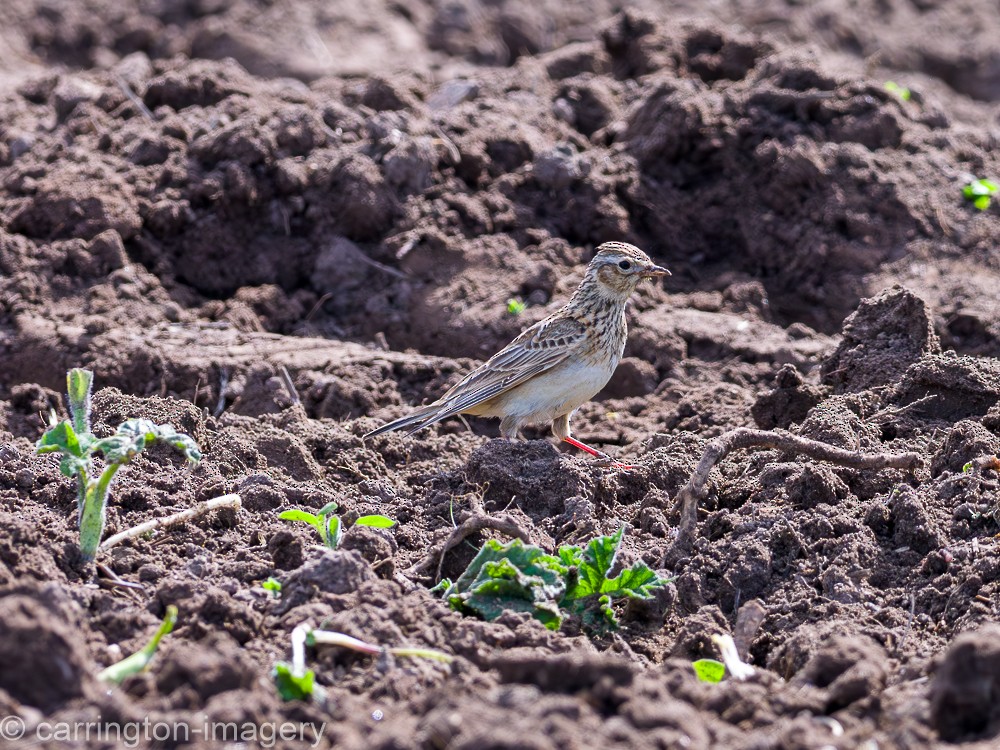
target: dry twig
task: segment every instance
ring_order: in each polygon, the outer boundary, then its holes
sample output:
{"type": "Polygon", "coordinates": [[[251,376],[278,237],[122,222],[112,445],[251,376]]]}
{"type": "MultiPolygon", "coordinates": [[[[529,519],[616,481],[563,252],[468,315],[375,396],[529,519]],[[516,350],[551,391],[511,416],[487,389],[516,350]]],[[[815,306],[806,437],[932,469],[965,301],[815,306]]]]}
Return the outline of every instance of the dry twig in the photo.
{"type": "Polygon", "coordinates": [[[109,537],[99,547],[100,551],[105,551],[127,539],[132,538],[160,529],[187,521],[204,514],[213,509],[227,507],[239,510],[241,506],[241,497],[237,494],[229,494],[203,502],[198,505],[163,518],[156,518],[109,537]]]}

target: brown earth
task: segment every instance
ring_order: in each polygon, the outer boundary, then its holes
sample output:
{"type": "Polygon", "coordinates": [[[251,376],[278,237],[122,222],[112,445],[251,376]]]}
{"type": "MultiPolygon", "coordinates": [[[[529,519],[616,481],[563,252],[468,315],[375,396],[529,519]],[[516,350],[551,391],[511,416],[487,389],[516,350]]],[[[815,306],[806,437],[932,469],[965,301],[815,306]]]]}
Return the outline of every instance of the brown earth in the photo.
{"type": "MultiPolygon", "coordinates": [[[[0,713],[23,719],[32,743],[42,722],[326,723],[320,745],[348,748],[857,748],[994,747],[1000,736],[1000,477],[986,459],[1000,451],[1000,202],[978,212],[960,194],[969,178],[1000,176],[1000,25],[993,2],[884,1],[645,3],[616,16],[612,3],[400,1],[373,3],[192,0],[186,3],[11,0],[0,11],[0,713]],[[416,437],[360,438],[367,430],[442,392],[470,367],[566,300],[596,244],[613,238],[635,242],[675,272],[665,283],[643,288],[631,304],[628,355],[611,384],[574,419],[575,432],[636,466],[613,472],[551,445],[543,425],[514,445],[498,439],[494,422],[449,420],[416,437]],[[411,572],[468,515],[504,512],[546,550],[628,526],[623,562],[642,560],[674,579],[653,601],[626,607],[615,635],[591,639],[572,626],[556,634],[519,615],[488,623],[454,613],[428,590],[436,564],[411,572]],[[99,561],[141,589],[99,587],[77,557],[74,490],[51,457],[32,455],[48,411],[61,406],[65,370],[79,365],[96,371],[95,425],[101,435],[132,415],[172,423],[200,441],[206,460],[189,471],[166,449],[146,452],[121,473],[109,511],[108,534],[233,491],[245,505],[113,549],[99,561]],[[710,439],[740,425],[782,430],[860,452],[918,451],[924,464],[917,472],[849,470],[773,450],[739,451],[714,469],[691,553],[672,554],[680,514],[673,501],[710,439]],[[288,654],[291,629],[306,620],[386,645],[428,646],[456,655],[453,665],[325,650],[308,655],[329,698],[325,706],[279,700],[268,674],[288,654]],[[747,682],[698,683],[689,662],[718,655],[709,636],[730,631],[743,604],[756,598],[766,610],[746,657],[758,670],[747,682]],[[351,527],[339,551],[319,549],[311,532],[276,519],[288,507],[318,508],[336,499],[346,521],[380,512],[400,521],[391,532],[351,527]],[[169,603],[181,613],[150,671],[110,691],[95,680],[99,669],[145,644],[169,603]],[[271,575],[284,582],[280,600],[259,587],[271,575]],[[890,78],[913,92],[906,102],[883,86],[890,78]],[[290,371],[301,406],[282,383],[281,367],[290,371]],[[507,313],[512,296],[528,303],[521,315],[507,313]]],[[[445,556],[443,574],[457,576],[474,553],[468,544],[445,556]]],[[[198,736],[157,746],[217,746],[198,736]]]]}

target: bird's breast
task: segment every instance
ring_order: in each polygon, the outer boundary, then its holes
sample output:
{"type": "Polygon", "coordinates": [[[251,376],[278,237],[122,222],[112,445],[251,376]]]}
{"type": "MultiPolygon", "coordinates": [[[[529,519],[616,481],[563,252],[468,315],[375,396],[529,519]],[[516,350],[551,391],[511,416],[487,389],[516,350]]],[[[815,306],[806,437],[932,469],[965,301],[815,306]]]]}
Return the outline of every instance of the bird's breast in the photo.
{"type": "Polygon", "coordinates": [[[574,410],[597,394],[607,384],[618,362],[609,358],[595,363],[583,358],[578,358],[573,361],[563,363],[533,378],[482,406],[482,410],[471,412],[486,416],[500,416],[515,415],[527,422],[545,422],[574,410]]]}

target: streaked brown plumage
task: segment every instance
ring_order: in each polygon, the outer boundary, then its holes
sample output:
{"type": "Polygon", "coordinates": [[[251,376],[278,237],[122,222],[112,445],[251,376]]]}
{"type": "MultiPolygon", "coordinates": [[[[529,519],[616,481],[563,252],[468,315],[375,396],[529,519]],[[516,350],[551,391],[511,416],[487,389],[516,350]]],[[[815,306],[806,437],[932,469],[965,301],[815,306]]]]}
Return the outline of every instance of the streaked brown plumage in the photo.
{"type": "Polygon", "coordinates": [[[501,434],[506,438],[517,438],[522,425],[550,420],[555,436],[596,456],[606,455],[572,438],[569,421],[576,409],[602,389],[610,378],[623,354],[627,333],[625,306],[641,279],[670,275],[668,270],[657,265],[643,252],[629,243],[611,242],[602,244],[586,270],[584,278],[566,306],[522,332],[518,337],[434,402],[366,434],[365,438],[405,427],[410,434],[459,413],[501,418],[501,434]]]}

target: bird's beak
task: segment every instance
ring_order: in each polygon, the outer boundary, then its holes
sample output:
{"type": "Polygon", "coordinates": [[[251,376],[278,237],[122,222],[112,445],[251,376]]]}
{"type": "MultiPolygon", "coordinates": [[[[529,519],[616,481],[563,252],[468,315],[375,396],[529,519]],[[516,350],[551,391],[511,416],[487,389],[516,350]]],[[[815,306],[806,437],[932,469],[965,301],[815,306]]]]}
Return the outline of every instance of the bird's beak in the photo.
{"type": "Polygon", "coordinates": [[[664,277],[673,275],[668,269],[656,265],[652,265],[645,268],[641,274],[645,277],[664,277]]]}

